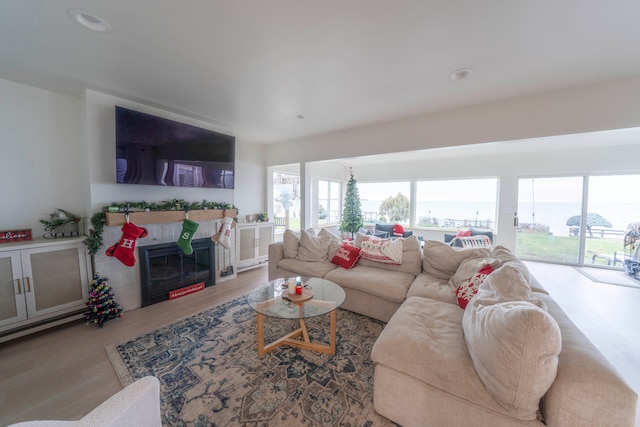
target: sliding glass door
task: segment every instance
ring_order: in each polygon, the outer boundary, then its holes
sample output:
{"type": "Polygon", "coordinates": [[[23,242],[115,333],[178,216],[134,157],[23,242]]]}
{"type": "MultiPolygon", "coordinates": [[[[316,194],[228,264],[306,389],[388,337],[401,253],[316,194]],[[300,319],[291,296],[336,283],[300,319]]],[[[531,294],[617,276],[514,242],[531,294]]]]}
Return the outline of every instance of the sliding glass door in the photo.
{"type": "Polygon", "coordinates": [[[516,254],[524,259],[565,263],[579,263],[580,236],[572,233],[573,228],[567,224],[569,219],[576,215],[581,216],[584,177],[551,177],[549,178],[525,178],[519,180],[518,199],[518,230],[516,242],[516,254]]]}
{"type": "Polygon", "coordinates": [[[637,244],[633,238],[627,238],[626,246],[624,238],[631,228],[640,224],[640,197],[638,197],[640,186],[640,175],[610,175],[606,176],[589,176],[587,222],[585,232],[585,264],[606,265],[622,269],[625,257],[637,258],[637,244]]]}
{"type": "Polygon", "coordinates": [[[638,255],[636,241],[627,241],[625,246],[625,237],[631,228],[640,226],[640,199],[637,194],[640,183],[640,175],[605,175],[607,176],[524,178],[519,180],[518,199],[518,232],[516,242],[516,253],[524,259],[575,264],[608,266],[622,269],[624,257],[637,259],[638,255]]]}

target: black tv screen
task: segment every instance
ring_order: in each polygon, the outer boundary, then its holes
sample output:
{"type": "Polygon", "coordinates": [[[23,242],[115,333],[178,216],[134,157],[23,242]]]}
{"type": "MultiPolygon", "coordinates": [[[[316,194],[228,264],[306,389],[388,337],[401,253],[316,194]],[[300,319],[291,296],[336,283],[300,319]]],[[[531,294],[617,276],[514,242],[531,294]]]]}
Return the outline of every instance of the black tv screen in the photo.
{"type": "Polygon", "coordinates": [[[117,183],[128,184],[218,188],[234,189],[235,157],[235,137],[190,125],[121,107],[115,106],[116,136],[116,169],[117,183]]]}

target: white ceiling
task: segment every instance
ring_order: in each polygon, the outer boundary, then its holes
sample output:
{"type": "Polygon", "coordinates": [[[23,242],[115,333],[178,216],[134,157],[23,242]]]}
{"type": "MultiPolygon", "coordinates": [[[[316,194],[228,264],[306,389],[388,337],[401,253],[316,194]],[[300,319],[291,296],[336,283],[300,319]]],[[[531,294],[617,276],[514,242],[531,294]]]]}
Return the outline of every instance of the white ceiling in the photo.
{"type": "Polygon", "coordinates": [[[86,87],[206,120],[242,139],[260,143],[271,143],[539,92],[640,75],[640,0],[540,0],[527,2],[515,0],[326,0],[318,1],[292,0],[0,0],[0,78],[79,96],[86,87]],[[69,8],[80,8],[107,19],[113,28],[111,33],[96,33],[79,26],[66,15],[69,8]],[[450,73],[464,66],[476,71],[466,80],[450,81],[450,73]]]}

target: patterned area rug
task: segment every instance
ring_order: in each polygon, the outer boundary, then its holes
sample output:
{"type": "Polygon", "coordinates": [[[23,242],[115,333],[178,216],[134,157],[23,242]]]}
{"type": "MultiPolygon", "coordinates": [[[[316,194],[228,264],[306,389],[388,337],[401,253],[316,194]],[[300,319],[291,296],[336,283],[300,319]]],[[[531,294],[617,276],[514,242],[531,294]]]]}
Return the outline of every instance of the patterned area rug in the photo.
{"type": "MultiPolygon", "coordinates": [[[[242,297],[175,322],[121,344],[107,347],[107,352],[121,381],[125,386],[146,375],[155,375],[161,381],[161,410],[165,426],[365,426],[370,427],[396,425],[375,412],[372,399],[374,365],[370,358],[371,349],[384,324],[375,320],[341,309],[337,313],[337,350],[335,356],[284,346],[259,358],[256,346],[256,315],[242,297]]],[[[296,329],[297,321],[286,321],[265,317],[265,343],[296,329]]],[[[329,316],[320,316],[306,321],[312,340],[328,343],[329,316]]]]}

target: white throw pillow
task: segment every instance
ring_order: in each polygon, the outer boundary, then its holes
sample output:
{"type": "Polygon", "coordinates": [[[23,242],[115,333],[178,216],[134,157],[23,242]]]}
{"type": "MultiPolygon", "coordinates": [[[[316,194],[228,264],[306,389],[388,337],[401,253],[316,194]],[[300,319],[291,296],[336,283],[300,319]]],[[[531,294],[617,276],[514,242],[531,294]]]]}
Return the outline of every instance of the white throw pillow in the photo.
{"type": "Polygon", "coordinates": [[[300,238],[300,233],[289,229],[286,229],[283,234],[283,245],[284,257],[293,259],[297,258],[299,248],[300,238]]]}
{"type": "Polygon", "coordinates": [[[448,280],[455,274],[462,261],[469,258],[481,258],[488,257],[491,252],[487,249],[482,248],[464,249],[457,249],[448,245],[447,243],[431,240],[424,241],[423,256],[423,271],[439,279],[448,280]]]}
{"type": "Polygon", "coordinates": [[[298,251],[297,259],[301,261],[318,262],[329,261],[328,254],[329,245],[331,241],[329,236],[316,237],[306,230],[302,230],[300,237],[300,245],[298,251]]]}

